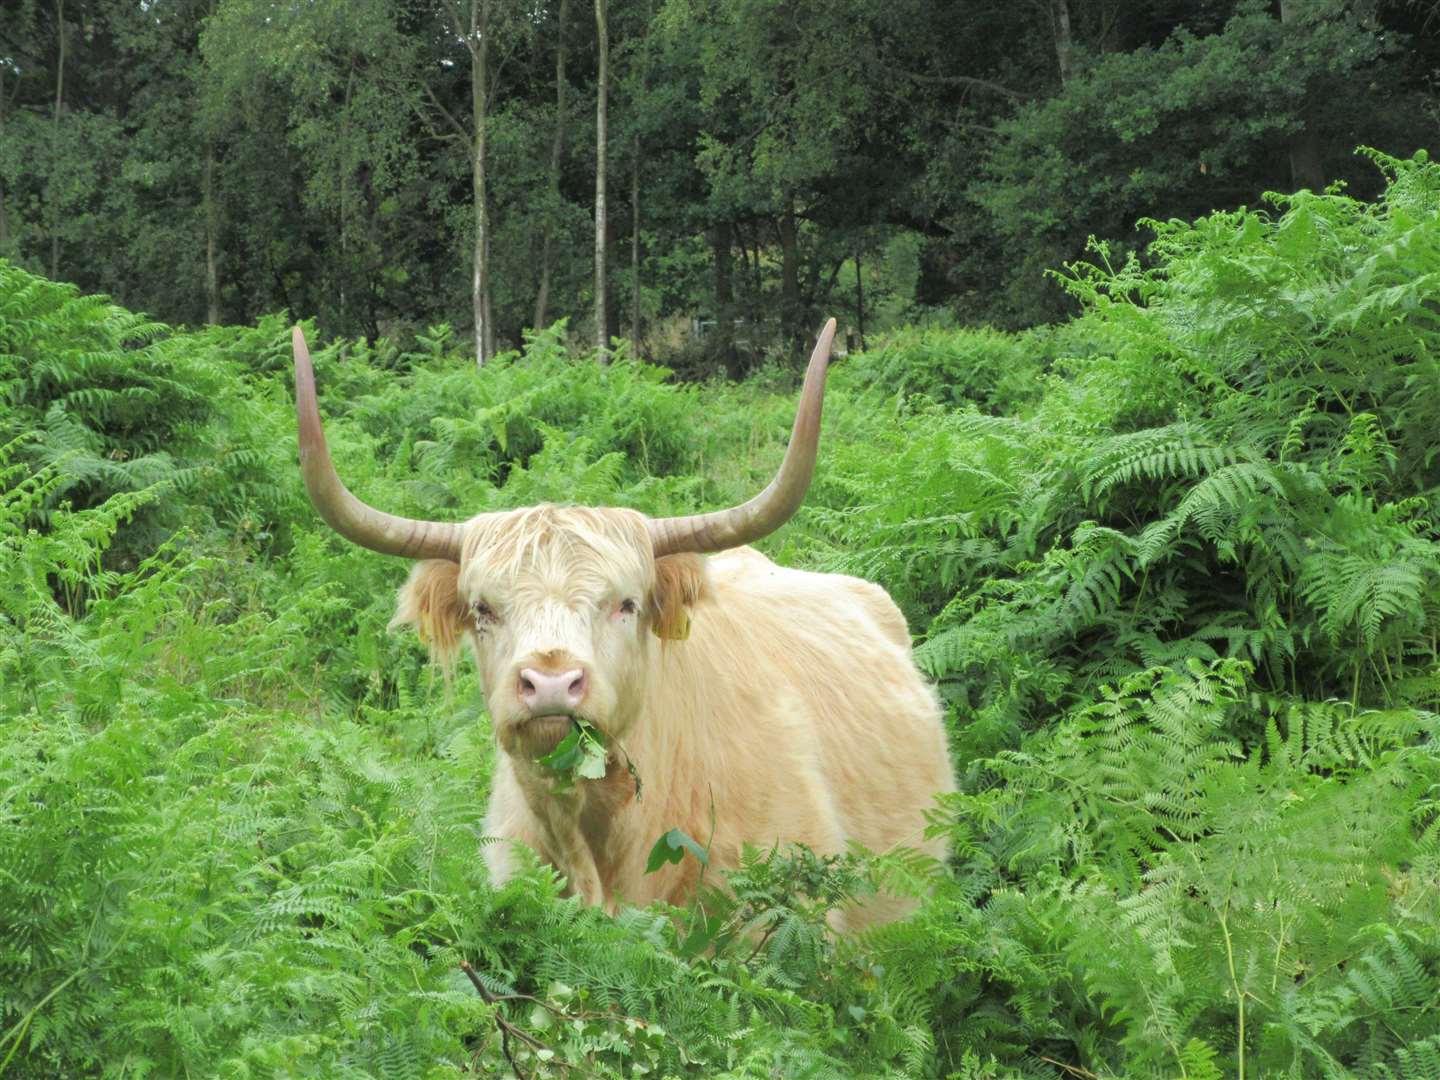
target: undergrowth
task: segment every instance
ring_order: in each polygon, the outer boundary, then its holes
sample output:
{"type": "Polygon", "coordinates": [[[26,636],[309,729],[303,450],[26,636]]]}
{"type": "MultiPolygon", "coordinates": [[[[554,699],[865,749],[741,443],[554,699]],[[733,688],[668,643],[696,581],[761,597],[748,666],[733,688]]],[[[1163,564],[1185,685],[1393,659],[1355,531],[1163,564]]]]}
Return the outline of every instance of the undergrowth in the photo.
{"type": "MultiPolygon", "coordinates": [[[[947,867],[910,856],[759,851],[692,910],[582,909],[539,864],[497,890],[482,871],[480,821],[494,749],[472,675],[446,688],[411,641],[383,633],[404,565],[345,546],[313,517],[296,471],[285,318],[185,334],[0,263],[0,1076],[528,1076],[1425,1077],[1440,1075],[1440,518],[1440,169],[1374,156],[1392,182],[1377,205],[1306,193],[1191,223],[1156,222],[1148,261],[1109,266],[1105,252],[1060,276],[1086,309],[1072,324],[1024,334],[916,331],[836,368],[817,483],[798,519],[766,544],[782,561],[877,579],[904,607],[947,707],[961,786],[932,816],[954,853],[947,867]],[[839,941],[825,930],[828,912],[878,889],[921,898],[914,918],[839,941]]],[[[315,356],[339,471],[363,499],[399,512],[444,518],[546,500],[620,504],[663,515],[733,501],[760,484],[779,459],[793,406],[792,376],[766,372],[743,385],[683,386],[623,355],[606,368],[569,353],[559,326],[477,373],[438,326],[412,352],[338,341],[315,356]]]]}

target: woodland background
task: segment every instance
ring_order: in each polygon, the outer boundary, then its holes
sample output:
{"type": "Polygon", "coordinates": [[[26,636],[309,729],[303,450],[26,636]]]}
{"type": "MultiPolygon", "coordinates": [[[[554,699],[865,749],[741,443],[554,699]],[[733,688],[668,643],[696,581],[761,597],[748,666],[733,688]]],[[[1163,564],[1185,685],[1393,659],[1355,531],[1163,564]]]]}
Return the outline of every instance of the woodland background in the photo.
{"type": "Polygon", "coordinates": [[[793,0],[552,0],[524,5],[514,0],[5,0],[0,25],[0,256],[176,324],[245,323],[280,309],[316,317],[327,333],[406,340],[431,323],[450,322],[488,354],[563,316],[587,342],[623,335],[675,366],[742,373],[777,342],[790,347],[832,313],[858,332],[902,320],[949,315],[1015,329],[1074,313],[1075,304],[1043,274],[1082,254],[1090,235],[1133,249],[1137,217],[1183,218],[1257,202],[1264,192],[1347,182],[1353,195],[1373,198],[1380,182],[1353,150],[1361,144],[1402,156],[1435,142],[1440,7],[1421,0],[793,0]],[[707,357],[679,358],[672,317],[715,321],[707,357]],[[607,178],[597,275],[597,162],[607,178]],[[603,60],[607,125],[597,131],[603,60]]]}
{"type": "Polygon", "coordinates": [[[925,1077],[1440,1078],[1440,178],[1429,76],[1436,42],[1427,5],[920,4],[613,6],[612,229],[594,229],[595,25],[591,8],[326,6],[9,4],[0,25],[4,244],[0,267],[0,1077],[925,1077]],[[786,564],[860,574],[887,587],[910,619],[918,661],[942,694],[960,788],[934,812],[951,859],[758,850],[701,909],[585,910],[538,864],[498,890],[485,879],[480,821],[495,749],[472,670],[445,685],[411,635],[385,632],[405,564],[346,545],[313,514],[297,471],[288,328],[305,319],[337,468],[362,499],[402,514],[458,520],[478,511],[563,499],[673,515],[740,501],[774,474],[793,418],[800,336],[835,309],[858,339],[831,375],[819,468],[805,507],[764,548],[786,564]],[[475,217],[471,12],[493,29],[485,218],[475,217]],[[824,915],[879,886],[921,898],[914,919],[836,941],[824,915]],[[638,281],[641,334],[597,341],[596,297],[612,295],[622,335],[638,281]],[[563,137],[554,186],[556,25],[565,26],[563,137]],[[489,307],[472,290],[477,220],[494,266],[489,307]],[[595,289],[595,240],[616,255],[595,289]],[[694,316],[716,322],[699,341],[681,332],[694,316]],[[623,195],[638,175],[639,233],[623,195]],[[547,318],[532,318],[548,265],[547,318]]]}

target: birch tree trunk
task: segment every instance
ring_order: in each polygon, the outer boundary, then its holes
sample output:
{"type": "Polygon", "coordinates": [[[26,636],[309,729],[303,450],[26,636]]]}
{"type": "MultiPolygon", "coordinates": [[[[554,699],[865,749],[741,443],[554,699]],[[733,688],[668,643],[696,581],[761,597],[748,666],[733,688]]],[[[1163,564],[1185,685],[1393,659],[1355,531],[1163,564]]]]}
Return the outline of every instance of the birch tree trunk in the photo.
{"type": "Polygon", "coordinates": [[[1072,34],[1067,0],[1055,0],[1052,14],[1057,61],[1062,86],[1070,83],[1075,75],[1072,34]]]}
{"type": "Polygon", "coordinates": [[[608,362],[608,306],[606,264],[607,246],[606,163],[608,138],[607,125],[608,55],[607,0],[595,0],[595,13],[598,43],[599,68],[598,73],[596,133],[596,170],[594,300],[597,354],[601,363],[608,362]]]}
{"type": "MultiPolygon", "coordinates": [[[[338,238],[341,254],[338,296],[341,325],[348,324],[347,307],[351,269],[351,261],[349,255],[349,214],[348,210],[349,170],[346,162],[342,162],[338,175],[338,188],[339,200],[337,226],[338,238]]],[[[351,143],[350,130],[351,111],[350,107],[357,73],[352,65],[348,74],[343,102],[341,132],[342,144],[348,147],[351,143]]]]}
{"type": "MultiPolygon", "coordinates": [[[[1293,187],[1297,189],[1304,188],[1319,192],[1324,190],[1325,180],[1320,144],[1308,103],[1302,100],[1298,118],[1303,126],[1288,138],[1288,148],[1293,187]]],[[[1302,6],[1297,0],[1281,0],[1280,7],[1281,23],[1292,27],[1297,22],[1302,6]]]]}
{"type": "Polygon", "coordinates": [[[491,324],[489,249],[490,245],[487,186],[487,127],[486,122],[487,96],[485,87],[487,48],[482,39],[472,53],[472,103],[474,111],[472,141],[472,194],[474,221],[473,250],[472,301],[477,365],[483,366],[493,355],[493,328],[491,324]]]}
{"type": "Polygon", "coordinates": [[[800,296],[798,274],[798,247],[794,203],[793,197],[787,197],[779,223],[779,229],[782,252],[781,285],[781,301],[782,335],[787,343],[799,338],[800,296]]]}
{"type": "Polygon", "coordinates": [[[214,151],[213,144],[207,137],[204,171],[204,208],[206,227],[206,265],[207,325],[218,325],[220,321],[220,295],[216,249],[217,213],[213,189],[214,151]]]}
{"type": "MultiPolygon", "coordinates": [[[[631,208],[632,212],[631,233],[631,318],[630,339],[635,350],[640,350],[642,316],[641,307],[642,296],[641,281],[641,245],[640,236],[641,216],[640,197],[642,156],[641,138],[638,129],[633,136],[631,171],[631,208]]],[[[640,72],[640,94],[644,96],[648,87],[648,63],[642,59],[646,55],[641,51],[642,65],[640,72]]],[[[647,32],[653,21],[653,4],[647,0],[644,15],[647,32]]]]}
{"type": "Polygon", "coordinates": [[[56,11],[58,42],[58,56],[56,74],[51,146],[52,158],[50,168],[49,188],[51,248],[50,270],[49,275],[52,280],[58,279],[60,210],[58,177],[60,126],[63,107],[63,90],[67,43],[64,15],[64,0],[56,0],[56,11]]]}
{"type": "MultiPolygon", "coordinates": [[[[7,253],[9,248],[9,239],[8,218],[3,181],[0,177],[0,257],[4,257],[7,253]]],[[[0,145],[4,140],[5,100],[4,69],[0,67],[0,145]]]]}
{"type": "Polygon", "coordinates": [[[545,222],[542,242],[540,279],[532,325],[536,330],[547,325],[548,305],[554,256],[555,222],[553,216],[553,208],[560,206],[560,181],[564,147],[566,90],[565,69],[566,58],[564,33],[569,4],[569,0],[560,0],[557,18],[557,38],[555,80],[556,117],[549,166],[551,193],[554,206],[545,222]]]}
{"type": "Polygon", "coordinates": [[[861,254],[858,250],[854,257],[856,276],[856,295],[858,332],[861,352],[865,351],[866,346],[865,339],[865,312],[861,254]]]}
{"type": "Polygon", "coordinates": [[[472,102],[473,110],[473,188],[475,223],[473,302],[476,331],[477,364],[484,365],[494,354],[494,334],[490,282],[490,236],[487,189],[488,47],[489,0],[472,0],[471,9],[472,102]]]}
{"type": "Polygon", "coordinates": [[[468,133],[446,112],[447,119],[468,144],[472,169],[473,240],[472,245],[472,309],[476,363],[481,367],[494,355],[495,345],[490,278],[490,228],[487,192],[487,158],[490,21],[492,0],[469,0],[468,21],[461,21],[461,0],[455,0],[448,8],[452,31],[465,45],[471,60],[472,124],[468,133]]]}
{"type": "Polygon", "coordinates": [[[640,161],[641,145],[638,134],[634,139],[631,179],[632,225],[631,250],[632,276],[631,319],[630,337],[633,347],[638,350],[640,341],[641,321],[640,240],[640,161]]]}
{"type": "Polygon", "coordinates": [[[733,285],[733,258],[734,230],[730,222],[720,222],[710,230],[709,237],[713,252],[715,275],[715,323],[716,351],[731,377],[738,377],[738,360],[734,343],[734,323],[735,315],[733,285]]]}

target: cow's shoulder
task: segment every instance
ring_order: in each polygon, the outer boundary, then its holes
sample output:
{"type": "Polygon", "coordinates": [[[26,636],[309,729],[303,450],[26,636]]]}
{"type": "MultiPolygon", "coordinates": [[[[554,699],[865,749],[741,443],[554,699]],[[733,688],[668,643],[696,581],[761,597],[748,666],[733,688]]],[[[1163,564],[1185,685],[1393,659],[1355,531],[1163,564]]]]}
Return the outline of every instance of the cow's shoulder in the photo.
{"type": "Polygon", "coordinates": [[[907,650],[912,643],[905,617],[886,591],[879,585],[850,575],[800,570],[781,566],[753,548],[741,547],[720,553],[709,560],[709,579],[718,603],[758,596],[772,604],[779,603],[798,613],[812,607],[829,618],[846,613],[872,626],[891,642],[907,650]]]}

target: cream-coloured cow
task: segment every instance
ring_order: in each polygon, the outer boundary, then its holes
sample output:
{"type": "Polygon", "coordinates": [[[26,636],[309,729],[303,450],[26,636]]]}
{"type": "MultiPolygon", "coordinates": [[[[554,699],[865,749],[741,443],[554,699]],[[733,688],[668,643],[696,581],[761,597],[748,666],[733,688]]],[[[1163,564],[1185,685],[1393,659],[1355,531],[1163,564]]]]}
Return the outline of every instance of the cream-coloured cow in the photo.
{"type": "MultiPolygon", "coordinates": [[[[760,495],[740,507],[685,518],[653,519],[627,509],[545,506],[488,514],[458,524],[402,519],[364,505],[347,491],[333,470],[321,429],[308,350],[297,326],[294,341],[302,472],[321,517],[348,539],[376,551],[421,559],[400,593],[395,623],[414,624],[436,655],[447,661],[467,642],[477,662],[499,747],[486,833],[528,845],[565,875],[573,891],[592,904],[683,902],[693,894],[699,867],[693,858],[645,874],[649,849],[675,826],[709,846],[712,869],[736,867],[743,845],[805,844],[821,853],[841,852],[854,841],[875,852],[902,845],[941,855],[940,841],[924,839],[924,811],[954,784],[938,705],[913,664],[905,620],[882,588],[856,578],[786,569],[744,545],[777,529],[799,506],[813,471],[833,319],[812,355],[789,449],[777,477],[760,495]],[[535,760],[557,747],[580,717],[605,735],[609,749],[605,776],[566,785],[535,760]],[[644,780],[639,798],[626,759],[644,780]]],[[[495,881],[513,872],[513,844],[485,847],[495,881]]],[[[901,907],[882,898],[848,917],[848,925],[896,915],[901,907]]]]}

